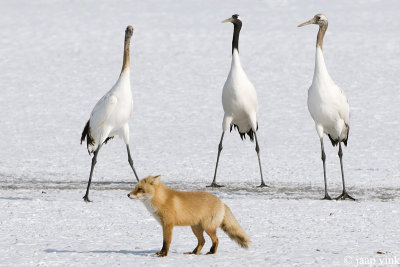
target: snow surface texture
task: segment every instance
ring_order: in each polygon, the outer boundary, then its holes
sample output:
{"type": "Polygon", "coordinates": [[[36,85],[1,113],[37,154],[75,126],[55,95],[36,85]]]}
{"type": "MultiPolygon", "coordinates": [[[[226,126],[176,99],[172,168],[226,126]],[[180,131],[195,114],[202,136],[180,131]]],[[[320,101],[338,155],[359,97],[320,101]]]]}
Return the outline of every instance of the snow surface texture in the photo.
{"type": "MultiPolygon", "coordinates": [[[[360,265],[362,260],[389,261],[400,257],[400,205],[399,189],[400,149],[398,145],[400,102],[400,41],[398,13],[399,1],[166,1],[162,0],[142,1],[17,1],[5,0],[0,2],[0,83],[2,87],[0,97],[0,266],[46,266],[177,265],[259,266],[272,265],[360,265]],[[140,202],[130,200],[126,197],[135,179],[129,166],[123,141],[117,138],[105,145],[99,153],[90,196],[94,202],[89,204],[83,202],[91,160],[84,146],[79,145],[80,134],[95,103],[117,80],[122,62],[124,30],[129,23],[135,27],[131,45],[131,75],[134,100],[134,118],[130,121],[132,157],[139,176],[162,174],[163,182],[182,190],[200,190],[212,181],[223,115],[221,100],[222,87],[230,68],[232,26],[219,22],[238,12],[243,21],[239,47],[242,65],[257,91],[259,103],[259,138],[264,176],[271,188],[256,189],[260,179],[254,143],[242,142],[237,132],[225,135],[217,180],[228,187],[213,190],[231,209],[253,242],[249,250],[241,249],[219,230],[220,245],[216,256],[192,256],[182,254],[195,248],[196,240],[189,227],[175,228],[169,256],[161,259],[153,256],[162,246],[161,228],[140,202]],[[295,27],[320,12],[325,13],[330,21],[324,44],[324,55],[328,70],[335,82],[343,88],[349,100],[351,112],[349,146],[344,149],[344,164],[348,191],[360,201],[319,201],[323,194],[323,180],[319,141],[307,108],[307,90],[312,80],[317,26],[295,27]]],[[[340,166],[336,151],[325,137],[328,185],[331,196],[339,195],[341,190],[340,166]]],[[[211,243],[208,237],[202,255],[207,252],[211,243]]]]}

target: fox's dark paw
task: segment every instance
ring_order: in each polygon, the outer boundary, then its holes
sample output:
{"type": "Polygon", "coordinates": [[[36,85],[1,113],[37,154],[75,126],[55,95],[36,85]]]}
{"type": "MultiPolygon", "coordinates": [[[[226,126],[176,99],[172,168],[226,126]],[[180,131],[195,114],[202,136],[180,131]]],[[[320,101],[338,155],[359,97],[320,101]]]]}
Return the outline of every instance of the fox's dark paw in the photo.
{"type": "Polygon", "coordinates": [[[167,253],[165,251],[161,251],[154,254],[159,257],[163,257],[167,256],[167,253]]]}

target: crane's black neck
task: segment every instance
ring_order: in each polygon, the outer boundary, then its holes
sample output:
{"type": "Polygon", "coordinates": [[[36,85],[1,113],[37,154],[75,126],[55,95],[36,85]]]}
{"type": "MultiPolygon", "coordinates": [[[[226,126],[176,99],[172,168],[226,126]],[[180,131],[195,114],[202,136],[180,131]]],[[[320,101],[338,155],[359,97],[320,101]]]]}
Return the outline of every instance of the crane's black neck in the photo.
{"type": "Polygon", "coordinates": [[[240,31],[242,26],[242,22],[239,20],[232,23],[234,24],[234,28],[232,44],[232,55],[235,48],[239,53],[238,45],[239,47],[239,39],[240,31]]]}

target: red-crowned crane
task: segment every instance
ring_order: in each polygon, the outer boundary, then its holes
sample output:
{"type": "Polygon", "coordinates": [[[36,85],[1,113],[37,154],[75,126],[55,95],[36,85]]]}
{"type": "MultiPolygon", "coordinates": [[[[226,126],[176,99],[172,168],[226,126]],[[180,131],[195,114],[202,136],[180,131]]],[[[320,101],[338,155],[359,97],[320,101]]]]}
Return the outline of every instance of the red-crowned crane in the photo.
{"type": "Polygon", "coordinates": [[[311,24],[315,24],[319,26],[316,45],[315,67],[312,84],[308,91],[308,109],[315,123],[316,130],[320,139],[321,151],[321,158],[323,162],[324,181],[325,189],[325,196],[323,199],[331,199],[327,191],[327,185],[325,161],[326,157],[324,150],[323,135],[327,134],[333,146],[339,145],[338,155],[340,160],[343,189],[342,194],[335,199],[355,199],[348,194],[345,188],[345,183],[342,158],[343,154],[341,145],[342,141],[346,147],[347,145],[349,130],[349,123],[350,117],[348,101],[342,89],[334,83],[329,74],[326,67],[322,50],[323,39],[328,26],[328,21],[326,16],[322,14],[317,14],[310,20],[297,26],[300,27],[311,24]]]}
{"type": "Polygon", "coordinates": [[[122,69],[119,78],[115,84],[96,104],[91,113],[90,118],[86,124],[82,133],[81,144],[86,139],[87,143],[87,147],[89,154],[93,154],[89,179],[85,196],[83,198],[86,202],[90,202],[89,197],[89,190],[94,169],[101,146],[118,134],[125,142],[128,155],[128,161],[136,177],[137,181],[140,181],[133,165],[129,145],[129,121],[132,116],[133,110],[133,104],[132,93],[130,83],[130,54],[129,50],[130,40],[133,33],[133,27],[129,25],[126,29],[125,33],[123,62],[122,69]]]}
{"type": "Polygon", "coordinates": [[[259,151],[259,146],[256,133],[258,126],[257,116],[258,106],[257,94],[253,85],[247,77],[242,67],[240,62],[238,45],[239,43],[239,36],[242,25],[242,21],[238,14],[234,14],[229,18],[223,21],[223,23],[230,22],[233,24],[234,28],[232,44],[232,55],[231,68],[228,76],[223,88],[222,97],[222,103],[224,111],[224,116],[222,126],[222,134],[218,148],[218,152],[213,181],[209,187],[221,187],[216,182],[216,176],[220,154],[223,148],[222,145],[224,134],[228,129],[232,130],[232,127],[237,128],[241,138],[245,138],[246,133],[252,142],[255,138],[256,144],[255,149],[257,153],[261,179],[260,187],[268,186],[264,182],[263,177],[259,151]]]}

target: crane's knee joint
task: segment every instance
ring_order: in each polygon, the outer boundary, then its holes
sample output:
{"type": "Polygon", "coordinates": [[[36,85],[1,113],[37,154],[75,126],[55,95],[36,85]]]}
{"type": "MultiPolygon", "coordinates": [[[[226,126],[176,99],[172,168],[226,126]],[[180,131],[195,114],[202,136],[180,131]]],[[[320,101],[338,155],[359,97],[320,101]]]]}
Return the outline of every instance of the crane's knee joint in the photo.
{"type": "Polygon", "coordinates": [[[322,151],[321,156],[322,161],[325,161],[326,157],[325,153],[326,152],[322,151]]]}
{"type": "Polygon", "coordinates": [[[259,147],[259,146],[257,142],[255,149],[258,154],[260,150],[259,147]]]}
{"type": "Polygon", "coordinates": [[[222,151],[223,147],[221,142],[218,147],[218,150],[221,151],[222,151]]]}
{"type": "Polygon", "coordinates": [[[343,153],[341,149],[340,149],[339,148],[338,155],[341,159],[343,155],[343,153]]]}

